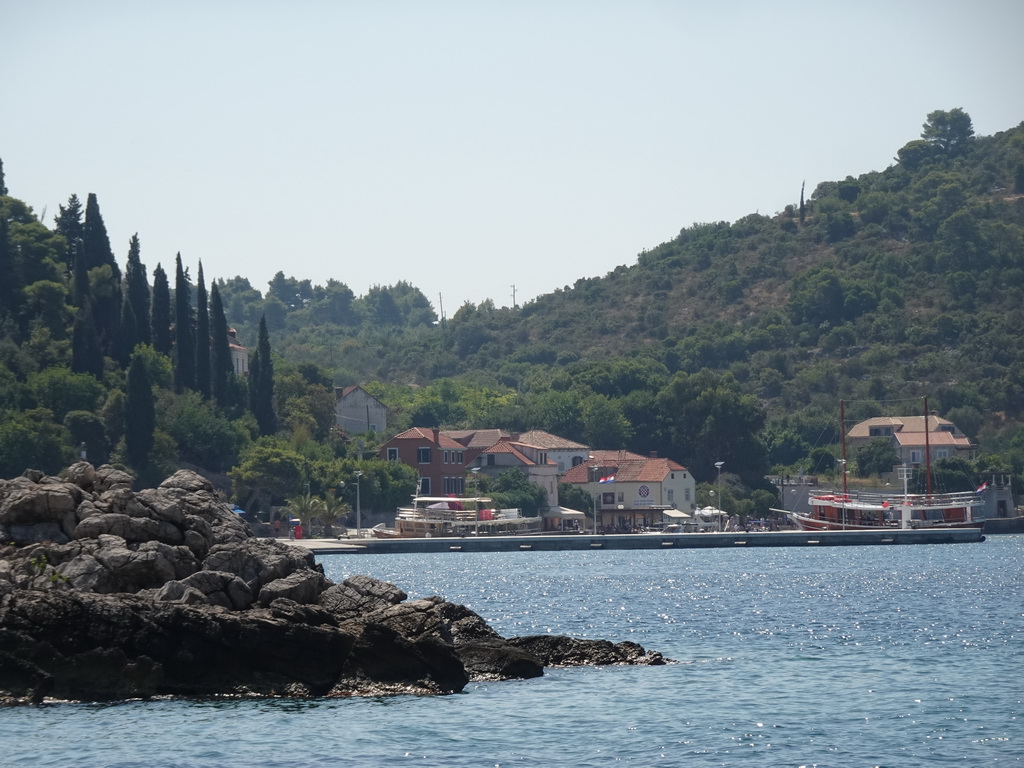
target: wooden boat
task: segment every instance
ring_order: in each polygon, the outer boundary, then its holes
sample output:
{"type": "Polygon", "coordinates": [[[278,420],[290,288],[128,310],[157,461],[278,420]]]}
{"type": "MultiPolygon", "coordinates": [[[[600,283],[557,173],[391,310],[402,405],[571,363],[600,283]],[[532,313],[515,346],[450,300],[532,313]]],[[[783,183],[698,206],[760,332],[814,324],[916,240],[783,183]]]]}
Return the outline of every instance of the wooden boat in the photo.
{"type": "MultiPolygon", "coordinates": [[[[790,520],[804,530],[820,531],[937,528],[982,528],[985,521],[974,519],[973,510],[982,506],[984,485],[974,492],[932,493],[930,454],[927,429],[925,433],[925,470],[927,491],[923,494],[909,494],[907,485],[913,469],[905,465],[899,468],[899,475],[904,484],[903,495],[849,491],[847,487],[846,460],[846,443],[844,403],[840,401],[840,414],[842,445],[843,492],[826,492],[809,496],[811,511],[806,515],[795,512],[785,512],[790,520]]],[[[928,414],[927,398],[924,404],[926,418],[928,414]]]]}
{"type": "Polygon", "coordinates": [[[789,519],[804,530],[820,531],[968,527],[981,528],[984,522],[973,520],[973,510],[983,504],[979,492],[938,494],[906,494],[902,496],[894,494],[862,493],[856,492],[824,493],[810,496],[811,511],[809,515],[787,512],[789,519]]]}
{"type": "Polygon", "coordinates": [[[398,510],[393,531],[382,530],[383,537],[394,538],[417,538],[540,533],[542,517],[524,517],[519,509],[495,509],[491,507],[492,499],[484,497],[447,497],[415,496],[411,505],[398,510]]]}

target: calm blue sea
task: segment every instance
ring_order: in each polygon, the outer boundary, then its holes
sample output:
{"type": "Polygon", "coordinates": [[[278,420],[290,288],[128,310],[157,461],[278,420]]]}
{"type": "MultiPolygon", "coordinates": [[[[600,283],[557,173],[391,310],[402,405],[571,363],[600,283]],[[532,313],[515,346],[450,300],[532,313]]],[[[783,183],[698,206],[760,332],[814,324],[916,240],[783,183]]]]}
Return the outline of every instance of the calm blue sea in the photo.
{"type": "Polygon", "coordinates": [[[921,546],[612,552],[328,556],[320,558],[331,579],[363,572],[398,583],[413,597],[439,594],[472,607],[504,634],[553,633],[636,641],[680,662],[666,667],[553,670],[538,680],[472,685],[456,696],[302,701],[142,702],[100,706],[62,704],[0,710],[0,765],[7,766],[360,766],[688,766],[810,767],[1019,766],[1024,757],[1024,536],[996,536],[980,544],[921,546]]]}

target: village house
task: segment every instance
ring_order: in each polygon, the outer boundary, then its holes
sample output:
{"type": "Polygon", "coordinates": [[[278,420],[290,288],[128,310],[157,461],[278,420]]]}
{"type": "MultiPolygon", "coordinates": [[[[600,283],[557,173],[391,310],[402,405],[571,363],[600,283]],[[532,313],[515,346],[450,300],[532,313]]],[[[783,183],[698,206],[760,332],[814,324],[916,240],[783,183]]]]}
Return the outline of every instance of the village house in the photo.
{"type": "Polygon", "coordinates": [[[646,457],[626,451],[592,451],[585,462],[569,469],[561,478],[561,482],[574,484],[584,488],[595,502],[598,529],[612,532],[636,530],[642,528],[656,528],[671,524],[685,524],[693,519],[692,513],[696,508],[696,483],[686,468],[671,460],[654,456],[646,457]]]}
{"type": "Polygon", "coordinates": [[[927,443],[931,461],[947,458],[962,457],[966,459],[973,458],[975,447],[967,436],[962,433],[956,425],[933,414],[928,416],[876,417],[861,422],[850,428],[847,434],[847,444],[850,450],[854,451],[877,438],[889,439],[901,465],[923,465],[928,463],[925,453],[927,443]]]}
{"type": "Polygon", "coordinates": [[[369,432],[385,432],[387,427],[387,409],[380,400],[368,393],[361,386],[335,387],[336,403],[336,426],[344,432],[350,434],[369,432]]]}
{"type": "Polygon", "coordinates": [[[381,459],[400,462],[414,468],[419,474],[417,494],[422,496],[465,495],[465,476],[472,462],[470,455],[475,455],[475,451],[468,453],[463,445],[444,435],[436,428],[414,427],[395,436],[382,445],[378,454],[381,459]]]}
{"type": "Polygon", "coordinates": [[[228,330],[228,346],[233,372],[238,376],[248,376],[249,370],[249,356],[247,348],[241,345],[237,338],[237,334],[236,329],[232,328],[228,330]]]}

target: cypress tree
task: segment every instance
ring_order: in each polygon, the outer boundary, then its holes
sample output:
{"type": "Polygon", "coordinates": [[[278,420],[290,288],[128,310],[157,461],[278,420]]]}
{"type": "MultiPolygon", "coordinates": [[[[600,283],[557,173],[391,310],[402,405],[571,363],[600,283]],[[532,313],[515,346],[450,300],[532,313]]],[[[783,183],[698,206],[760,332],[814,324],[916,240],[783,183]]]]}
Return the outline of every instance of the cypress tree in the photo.
{"type": "Polygon", "coordinates": [[[5,178],[3,168],[3,163],[1,158],[0,161],[0,196],[8,196],[8,190],[5,183],[5,178]]]}
{"type": "Polygon", "coordinates": [[[0,216],[0,276],[6,276],[6,279],[0,279],[0,319],[5,314],[13,309],[13,300],[15,288],[15,283],[9,276],[13,275],[14,264],[13,259],[13,254],[9,241],[7,216],[0,216]]]}
{"type": "Polygon", "coordinates": [[[194,313],[190,301],[191,286],[182,265],[180,253],[176,257],[176,265],[174,335],[175,342],[174,357],[174,383],[176,392],[182,393],[186,388],[196,390],[195,343],[194,313]]]}
{"type": "Polygon", "coordinates": [[[198,267],[196,298],[196,342],[195,346],[196,362],[195,366],[197,390],[204,399],[209,399],[212,391],[211,374],[211,347],[209,306],[201,260],[198,267]]]}
{"type": "Polygon", "coordinates": [[[136,347],[141,341],[140,327],[135,316],[134,311],[130,302],[124,300],[121,307],[121,316],[119,340],[120,347],[119,361],[123,368],[128,365],[136,347]]]}
{"type": "Polygon", "coordinates": [[[273,406],[273,369],[269,339],[265,316],[261,316],[257,347],[250,365],[249,390],[250,394],[250,406],[262,435],[272,435],[276,433],[276,417],[273,406]]]}
{"type": "Polygon", "coordinates": [[[90,271],[99,267],[109,266],[109,285],[104,279],[91,296],[96,329],[105,355],[117,357],[118,345],[117,339],[120,325],[121,273],[113,256],[104,222],[100,213],[97,199],[95,193],[90,193],[87,198],[85,217],[83,228],[82,251],[75,256],[84,259],[86,271],[90,271]]]}
{"type": "Polygon", "coordinates": [[[167,276],[159,262],[154,270],[154,279],[152,297],[151,332],[152,343],[156,351],[169,357],[172,353],[170,290],[167,276]]]}
{"type": "Polygon", "coordinates": [[[155,427],[155,404],[149,375],[140,355],[133,355],[126,382],[125,429],[124,436],[126,457],[130,465],[136,468],[145,467],[148,463],[150,454],[152,450],[155,427]]]}
{"type": "Polygon", "coordinates": [[[136,232],[131,238],[125,274],[125,303],[130,304],[138,329],[138,342],[149,344],[152,339],[149,320],[150,316],[150,291],[147,279],[145,266],[141,263],[140,252],[140,243],[136,232]]]}
{"type": "Polygon", "coordinates": [[[73,267],[73,287],[72,302],[75,307],[83,307],[88,301],[91,305],[90,296],[91,292],[87,266],[85,260],[82,256],[82,241],[80,239],[68,243],[68,257],[73,267]]]}
{"type": "Polygon", "coordinates": [[[72,333],[72,358],[71,367],[73,372],[80,373],[88,373],[102,381],[104,369],[103,355],[93,319],[93,313],[87,296],[83,303],[77,310],[72,333]]]}
{"type": "Polygon", "coordinates": [[[75,268],[74,254],[81,252],[77,244],[84,236],[84,231],[82,221],[83,210],[79,199],[75,193],[69,197],[67,207],[59,206],[59,214],[54,219],[56,232],[65,238],[66,244],[65,260],[69,271],[73,272],[75,268]]]}
{"type": "Polygon", "coordinates": [[[225,408],[231,405],[231,390],[229,383],[233,370],[228,339],[228,327],[218,286],[215,280],[211,285],[210,298],[211,355],[211,377],[212,393],[215,400],[220,407],[225,408]]]}

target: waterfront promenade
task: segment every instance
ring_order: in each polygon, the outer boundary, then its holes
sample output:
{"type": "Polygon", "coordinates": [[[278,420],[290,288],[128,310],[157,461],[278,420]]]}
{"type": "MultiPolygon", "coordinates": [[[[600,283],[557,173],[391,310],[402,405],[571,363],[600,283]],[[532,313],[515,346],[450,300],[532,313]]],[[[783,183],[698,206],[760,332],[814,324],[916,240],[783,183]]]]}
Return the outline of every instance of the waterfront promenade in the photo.
{"type": "Polygon", "coordinates": [[[597,535],[591,534],[520,536],[498,536],[398,539],[303,539],[282,541],[307,548],[318,554],[374,554],[397,553],[551,551],[686,549],[769,547],[816,547],[974,543],[984,541],[981,528],[956,529],[811,532],[807,531],[597,535]]]}

